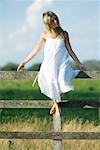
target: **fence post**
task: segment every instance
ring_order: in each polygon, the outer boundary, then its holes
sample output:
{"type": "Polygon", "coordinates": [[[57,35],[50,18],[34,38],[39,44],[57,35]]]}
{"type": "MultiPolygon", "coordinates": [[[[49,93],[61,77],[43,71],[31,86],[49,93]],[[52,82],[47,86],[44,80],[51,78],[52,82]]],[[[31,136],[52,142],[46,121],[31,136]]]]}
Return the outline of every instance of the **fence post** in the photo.
{"type": "MultiPolygon", "coordinates": [[[[61,132],[61,115],[55,116],[54,114],[53,116],[53,123],[54,131],[57,132],[61,132]]],[[[54,139],[54,150],[62,150],[62,140],[58,140],[54,139]]]]}

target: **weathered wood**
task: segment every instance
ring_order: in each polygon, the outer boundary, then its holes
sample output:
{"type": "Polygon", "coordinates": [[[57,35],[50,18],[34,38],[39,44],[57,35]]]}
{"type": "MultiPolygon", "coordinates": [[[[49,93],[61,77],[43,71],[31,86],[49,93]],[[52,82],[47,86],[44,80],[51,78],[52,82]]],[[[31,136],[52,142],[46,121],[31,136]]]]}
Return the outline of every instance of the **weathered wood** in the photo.
{"type": "Polygon", "coordinates": [[[59,104],[61,108],[65,107],[66,108],[99,108],[100,106],[100,100],[63,100],[65,101],[61,101],[59,104]]]}
{"type": "Polygon", "coordinates": [[[59,140],[63,139],[68,140],[80,139],[80,140],[84,139],[89,140],[93,140],[97,139],[95,140],[100,140],[100,132],[0,132],[0,139],[54,139],[59,140]]]}
{"type": "Polygon", "coordinates": [[[0,80],[6,80],[19,79],[33,79],[34,80],[38,72],[39,71],[25,71],[21,72],[13,71],[0,71],[0,80]]]}
{"type": "Polygon", "coordinates": [[[0,100],[0,108],[50,108],[51,106],[51,101],[49,100],[50,101],[44,100],[0,100]]]}
{"type": "MultiPolygon", "coordinates": [[[[50,108],[52,104],[52,101],[50,100],[0,100],[0,108],[50,108]]],[[[63,100],[63,101],[59,103],[59,105],[62,109],[63,107],[66,108],[99,108],[100,106],[100,100],[95,101],[97,100],[92,101],[94,100],[63,100]]]]}
{"type": "MultiPolygon", "coordinates": [[[[39,71],[25,71],[21,72],[13,71],[0,71],[0,81],[1,79],[4,80],[21,79],[33,79],[34,80],[38,72],[39,71]]],[[[85,73],[84,72],[82,76],[82,72],[79,77],[80,78],[89,78],[84,74],[86,74],[90,76],[91,77],[96,78],[100,78],[100,71],[86,71],[85,73]]]]}
{"type": "MultiPolygon", "coordinates": [[[[59,113],[59,115],[55,115],[54,113],[53,118],[53,122],[54,132],[61,132],[61,117],[59,113]]],[[[62,150],[62,140],[59,140],[55,139],[54,142],[54,150],[62,150]]]]}

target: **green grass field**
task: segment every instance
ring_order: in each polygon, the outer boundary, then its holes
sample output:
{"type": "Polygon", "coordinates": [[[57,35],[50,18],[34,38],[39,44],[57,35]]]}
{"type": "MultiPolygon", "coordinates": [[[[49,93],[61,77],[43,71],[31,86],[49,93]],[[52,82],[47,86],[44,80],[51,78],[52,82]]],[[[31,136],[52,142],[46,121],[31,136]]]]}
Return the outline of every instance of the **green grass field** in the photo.
{"type": "MultiPolygon", "coordinates": [[[[47,97],[40,93],[40,92],[37,82],[34,87],[33,89],[32,84],[33,80],[11,80],[13,81],[2,80],[4,81],[0,81],[0,99],[27,99],[35,100],[42,99],[48,99],[47,97]]],[[[69,92],[64,95],[64,99],[77,100],[77,99],[80,100],[98,100],[100,99],[100,79],[75,79],[77,80],[72,80],[72,82],[74,85],[74,91],[71,91],[69,92]]]]}
{"type": "MultiPolygon", "coordinates": [[[[21,100],[25,99],[34,100],[41,100],[43,99],[48,100],[49,98],[42,94],[41,95],[37,82],[34,87],[33,89],[32,85],[33,81],[31,80],[2,80],[4,81],[0,81],[0,99],[11,100],[21,100]]],[[[100,100],[100,80],[96,79],[74,79],[76,80],[72,80],[72,82],[74,85],[74,90],[69,92],[65,94],[64,95],[63,99],[76,100],[100,100]]],[[[33,116],[40,117],[38,118],[42,118],[46,117],[47,119],[51,117],[52,120],[52,116],[49,115],[49,110],[47,109],[3,109],[2,114],[0,118],[1,123],[18,119],[20,118],[25,119],[23,120],[29,119],[33,116]]],[[[85,121],[88,120],[90,121],[94,121],[97,125],[99,118],[98,113],[98,109],[90,109],[68,108],[64,108],[62,111],[62,115],[64,120],[70,120],[76,118],[82,118],[84,122],[85,121]]]]}
{"type": "MultiPolygon", "coordinates": [[[[49,109],[3,109],[3,110],[0,116],[0,131],[25,131],[29,132],[33,131],[52,131],[53,129],[53,124],[52,117],[49,113],[49,109]]],[[[98,109],[90,109],[84,108],[86,109],[78,108],[64,108],[61,113],[62,119],[62,131],[67,132],[99,132],[100,130],[98,111],[98,109]]],[[[49,98],[40,93],[40,91],[37,82],[34,88],[32,86],[32,80],[14,80],[10,81],[4,80],[6,81],[0,81],[0,99],[9,100],[24,100],[22,99],[31,100],[41,100],[43,99],[48,100],[49,98]]],[[[72,81],[75,87],[74,91],[71,91],[65,94],[64,95],[63,99],[76,100],[100,100],[100,80],[96,79],[77,79],[72,81]]],[[[17,150],[50,150],[54,149],[54,147],[53,140],[17,140],[13,139],[11,145],[9,145],[9,139],[0,139],[0,149],[3,150],[12,150],[10,149],[17,150]]],[[[62,150],[74,150],[72,149],[79,150],[99,150],[100,145],[99,140],[67,140],[62,140],[62,144],[63,148],[62,150]]]]}

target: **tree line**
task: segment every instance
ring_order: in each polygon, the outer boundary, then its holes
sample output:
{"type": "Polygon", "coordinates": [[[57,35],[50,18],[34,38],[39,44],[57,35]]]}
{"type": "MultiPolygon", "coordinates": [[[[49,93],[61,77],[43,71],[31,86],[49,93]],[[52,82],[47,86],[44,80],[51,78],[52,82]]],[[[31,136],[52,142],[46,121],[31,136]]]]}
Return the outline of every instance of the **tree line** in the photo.
{"type": "MultiPolygon", "coordinates": [[[[84,61],[83,64],[86,68],[86,69],[91,71],[94,70],[100,71],[100,61],[92,60],[87,60],[89,61],[84,61]]],[[[18,65],[18,64],[10,62],[8,63],[2,67],[0,67],[0,70],[3,71],[15,71],[17,69],[18,65]]],[[[24,70],[31,71],[39,71],[41,64],[40,63],[38,64],[34,64],[29,67],[26,69],[24,70]]],[[[78,69],[77,65],[73,62],[71,62],[73,69],[78,69]]]]}

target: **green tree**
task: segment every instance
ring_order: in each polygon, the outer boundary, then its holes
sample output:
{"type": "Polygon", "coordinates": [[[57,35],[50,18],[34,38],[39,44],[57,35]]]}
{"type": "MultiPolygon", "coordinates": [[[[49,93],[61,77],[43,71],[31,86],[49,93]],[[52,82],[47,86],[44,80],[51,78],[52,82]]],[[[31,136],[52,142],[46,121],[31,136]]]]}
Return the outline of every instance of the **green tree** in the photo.
{"type": "Polygon", "coordinates": [[[17,69],[18,65],[14,63],[9,63],[0,68],[0,70],[9,71],[15,71],[17,69]]]}
{"type": "Polygon", "coordinates": [[[39,71],[41,64],[35,64],[33,65],[26,70],[30,71],[39,71]]]}

